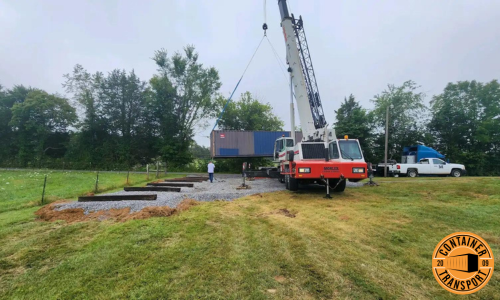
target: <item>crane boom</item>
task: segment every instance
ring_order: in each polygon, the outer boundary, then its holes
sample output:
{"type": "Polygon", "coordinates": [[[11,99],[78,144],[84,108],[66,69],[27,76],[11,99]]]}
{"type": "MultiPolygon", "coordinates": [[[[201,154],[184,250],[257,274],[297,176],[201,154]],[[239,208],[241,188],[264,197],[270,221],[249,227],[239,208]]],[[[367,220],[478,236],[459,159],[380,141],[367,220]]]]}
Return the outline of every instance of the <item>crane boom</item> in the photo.
{"type": "Polygon", "coordinates": [[[281,27],[282,25],[287,51],[287,61],[291,75],[301,123],[303,135],[303,141],[323,141],[325,138],[327,124],[324,115],[315,75],[304,29],[302,17],[297,20],[288,11],[286,0],[278,0],[281,16],[281,27]]]}

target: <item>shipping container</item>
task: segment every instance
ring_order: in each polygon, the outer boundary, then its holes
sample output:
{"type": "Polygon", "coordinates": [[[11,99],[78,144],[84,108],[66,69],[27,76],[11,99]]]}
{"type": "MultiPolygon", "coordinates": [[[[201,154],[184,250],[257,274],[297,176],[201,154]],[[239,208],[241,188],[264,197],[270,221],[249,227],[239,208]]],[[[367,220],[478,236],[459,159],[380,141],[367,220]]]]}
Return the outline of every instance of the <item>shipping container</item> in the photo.
{"type": "MultiPolygon", "coordinates": [[[[274,145],[275,140],[283,136],[288,137],[290,136],[290,131],[243,131],[221,130],[213,130],[211,136],[210,150],[212,157],[220,158],[239,157],[273,157],[274,145]]],[[[296,131],[296,142],[300,142],[302,138],[302,131],[296,131]]]]}

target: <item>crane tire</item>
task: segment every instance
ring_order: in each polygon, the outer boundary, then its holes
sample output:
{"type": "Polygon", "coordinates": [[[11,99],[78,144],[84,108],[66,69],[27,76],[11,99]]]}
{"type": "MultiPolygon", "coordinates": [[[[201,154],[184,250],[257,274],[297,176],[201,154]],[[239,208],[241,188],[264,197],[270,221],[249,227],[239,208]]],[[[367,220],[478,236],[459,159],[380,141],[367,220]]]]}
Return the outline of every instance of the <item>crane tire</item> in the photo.
{"type": "Polygon", "coordinates": [[[289,178],[289,190],[292,191],[297,191],[298,189],[298,179],[290,177],[289,178]]]}
{"type": "Polygon", "coordinates": [[[330,179],[330,187],[332,190],[332,192],[339,193],[344,191],[346,187],[346,183],[347,179],[343,179],[339,184],[339,179],[335,180],[330,179]]]}

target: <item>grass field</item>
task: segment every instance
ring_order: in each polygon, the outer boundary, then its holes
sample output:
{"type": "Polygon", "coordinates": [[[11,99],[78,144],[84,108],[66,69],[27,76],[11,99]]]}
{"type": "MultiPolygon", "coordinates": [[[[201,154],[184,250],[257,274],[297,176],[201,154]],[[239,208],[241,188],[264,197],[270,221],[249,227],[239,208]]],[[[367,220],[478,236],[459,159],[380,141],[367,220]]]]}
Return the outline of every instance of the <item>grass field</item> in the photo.
{"type": "MultiPolygon", "coordinates": [[[[6,171],[0,170],[0,213],[40,205],[45,174],[48,176],[44,200],[51,202],[62,199],[70,199],[88,193],[94,192],[97,172],[67,171],[52,171],[48,170],[40,171],[6,171]]],[[[100,172],[99,176],[98,191],[102,192],[114,190],[122,187],[127,184],[127,173],[100,172]]],[[[148,182],[146,174],[136,173],[130,173],[129,178],[129,185],[135,185],[148,182]]],[[[151,181],[155,179],[155,174],[151,173],[150,176],[151,181]]],[[[168,177],[172,177],[176,175],[168,175],[168,177]]]]}
{"type": "MultiPolygon", "coordinates": [[[[458,298],[439,286],[431,272],[431,255],[437,243],[448,234],[459,231],[470,231],[483,237],[492,248],[497,261],[500,256],[500,178],[459,178],[380,179],[381,186],[349,189],[330,200],[323,199],[323,190],[294,193],[286,191],[250,196],[231,202],[204,203],[173,217],[130,221],[122,223],[110,221],[67,224],[63,222],[48,223],[35,220],[36,207],[8,206],[4,202],[20,198],[26,203],[34,202],[20,189],[9,194],[11,198],[2,197],[0,219],[0,298],[41,298],[76,299],[99,298],[179,298],[266,299],[283,298],[418,299],[438,298],[445,299],[458,298]]],[[[500,299],[500,273],[498,269],[486,287],[477,293],[463,298],[500,299]]],[[[75,185],[60,188],[70,193],[75,185]]]]}

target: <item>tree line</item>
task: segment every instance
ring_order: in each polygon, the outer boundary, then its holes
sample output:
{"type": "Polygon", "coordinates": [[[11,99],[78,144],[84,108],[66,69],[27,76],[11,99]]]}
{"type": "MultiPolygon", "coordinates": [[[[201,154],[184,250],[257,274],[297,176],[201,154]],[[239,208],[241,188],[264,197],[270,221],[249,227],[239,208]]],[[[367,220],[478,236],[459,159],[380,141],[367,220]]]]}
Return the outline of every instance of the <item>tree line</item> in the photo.
{"type": "Polygon", "coordinates": [[[169,57],[164,49],[155,52],[153,58],[158,70],[148,82],[142,81],[134,72],[116,69],[106,74],[102,72],[90,73],[81,65],[76,65],[71,73],[65,74],[63,86],[70,98],[48,93],[40,89],[18,85],[10,89],[0,88],[0,135],[2,143],[0,147],[0,165],[4,167],[43,167],[83,169],[127,169],[155,161],[165,162],[172,167],[185,165],[193,159],[193,137],[197,129],[204,126],[206,121],[216,115],[218,91],[221,84],[216,68],[203,66],[198,60],[198,54],[193,46],[189,46],[169,57]]]}
{"type": "Polygon", "coordinates": [[[367,161],[375,163],[384,161],[386,112],[389,107],[388,140],[388,147],[389,157],[400,162],[403,147],[420,143],[431,147],[445,155],[450,161],[464,164],[470,175],[496,176],[500,175],[500,109],[500,85],[496,79],[486,83],[474,81],[449,82],[442,93],[433,96],[429,106],[425,106],[425,94],[418,91],[420,87],[414,81],[406,81],[401,86],[390,85],[382,92],[374,96],[371,102],[375,105],[372,110],[364,109],[352,94],[345,98],[340,107],[336,112],[337,120],[334,127],[338,136],[348,135],[359,139],[367,161]]]}
{"type": "MultiPolygon", "coordinates": [[[[171,169],[189,167],[194,170],[204,171],[206,162],[210,157],[209,150],[196,144],[193,138],[226,108],[218,124],[220,130],[283,130],[284,124],[274,113],[270,103],[262,103],[249,92],[242,93],[240,99],[227,104],[227,99],[219,91],[221,84],[217,69],[199,63],[199,55],[193,46],[187,46],[181,51],[169,56],[165,48],[155,52],[152,59],[158,70],[148,81],[141,80],[134,72],[117,69],[107,73],[101,72],[89,73],[82,65],[76,65],[72,72],[64,75],[63,87],[68,96],[47,93],[41,89],[17,85],[9,89],[0,87],[0,167],[38,167],[104,170],[120,169],[124,170],[159,161],[166,162],[171,169]]],[[[386,112],[389,106],[389,157],[399,161],[403,147],[421,143],[432,147],[444,154],[452,161],[465,164],[470,175],[500,175],[500,104],[500,85],[495,79],[490,82],[464,81],[448,84],[442,93],[433,96],[429,106],[425,102],[426,96],[414,81],[406,81],[401,86],[391,85],[371,99],[374,109],[363,108],[353,95],[346,97],[337,111],[334,127],[339,138],[345,135],[359,139],[367,162],[383,162],[386,112]]],[[[218,171],[239,171],[243,160],[239,159],[218,160],[218,171]]],[[[254,159],[253,164],[270,164],[265,160],[254,159]]]]}

